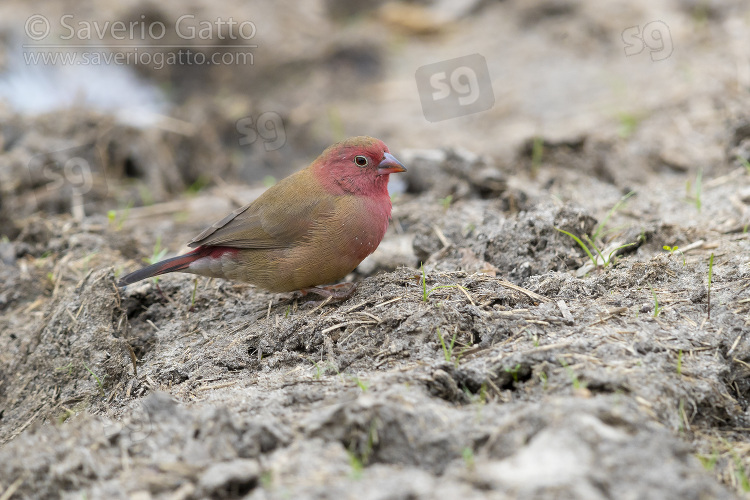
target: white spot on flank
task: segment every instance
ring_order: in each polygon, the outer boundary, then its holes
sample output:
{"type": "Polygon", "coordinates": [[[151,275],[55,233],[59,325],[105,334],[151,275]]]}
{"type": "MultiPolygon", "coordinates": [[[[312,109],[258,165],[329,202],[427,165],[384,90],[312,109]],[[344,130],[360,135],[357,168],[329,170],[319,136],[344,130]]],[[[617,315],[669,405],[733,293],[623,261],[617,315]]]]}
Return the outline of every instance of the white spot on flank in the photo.
{"type": "Polygon", "coordinates": [[[193,271],[197,274],[201,274],[205,272],[210,269],[210,260],[212,259],[206,258],[201,258],[189,264],[188,268],[193,271]]]}
{"type": "Polygon", "coordinates": [[[225,254],[218,258],[206,257],[197,260],[191,263],[188,267],[193,273],[208,276],[221,276],[225,274],[236,266],[236,263],[231,255],[225,254]]]}

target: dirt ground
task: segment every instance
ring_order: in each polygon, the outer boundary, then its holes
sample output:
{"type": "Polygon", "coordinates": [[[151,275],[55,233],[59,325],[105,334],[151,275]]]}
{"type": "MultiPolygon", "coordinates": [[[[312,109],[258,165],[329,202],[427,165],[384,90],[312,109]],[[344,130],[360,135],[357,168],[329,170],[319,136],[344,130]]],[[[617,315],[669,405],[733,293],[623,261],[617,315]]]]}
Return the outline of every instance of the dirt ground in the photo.
{"type": "MultiPolygon", "coordinates": [[[[486,1],[249,3],[97,1],[67,5],[6,2],[0,7],[0,146],[0,500],[37,498],[464,499],[687,499],[750,498],[750,8],[744,1],[486,1]],[[294,294],[271,294],[245,284],[175,274],[117,289],[117,278],[161,253],[176,254],[206,225],[257,196],[270,184],[311,161],[323,148],[342,137],[365,134],[382,138],[409,172],[392,180],[393,219],[382,245],[349,278],[359,284],[353,296],[336,304],[294,294]],[[253,65],[94,66],[75,68],[22,64],[20,49],[29,17],[40,13],[51,21],[73,12],[72,22],[150,20],[173,26],[179,17],[251,19],[257,26],[253,65]],[[426,120],[414,78],[418,67],[476,53],[486,58],[495,103],[488,111],[432,122],[426,120]],[[641,53],[627,52],[648,23],[659,29],[641,53]],[[86,170],[55,177],[44,165],[68,165],[71,159],[84,162],[86,170]]],[[[166,39],[206,53],[225,49],[216,34],[210,41],[166,39]]]]}

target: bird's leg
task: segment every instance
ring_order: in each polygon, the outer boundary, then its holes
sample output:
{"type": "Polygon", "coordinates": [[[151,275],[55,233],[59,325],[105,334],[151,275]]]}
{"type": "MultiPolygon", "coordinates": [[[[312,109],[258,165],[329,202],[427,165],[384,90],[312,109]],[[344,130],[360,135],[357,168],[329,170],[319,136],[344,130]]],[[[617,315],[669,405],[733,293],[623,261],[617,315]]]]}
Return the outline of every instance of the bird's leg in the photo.
{"type": "Polygon", "coordinates": [[[334,285],[322,286],[316,286],[300,290],[303,296],[307,295],[309,293],[313,293],[322,297],[338,301],[348,299],[356,291],[357,283],[347,282],[334,285]]]}
{"type": "Polygon", "coordinates": [[[155,286],[158,292],[165,301],[169,302],[169,300],[160,287],[158,281],[158,277],[157,279],[156,277],[155,286]]]}

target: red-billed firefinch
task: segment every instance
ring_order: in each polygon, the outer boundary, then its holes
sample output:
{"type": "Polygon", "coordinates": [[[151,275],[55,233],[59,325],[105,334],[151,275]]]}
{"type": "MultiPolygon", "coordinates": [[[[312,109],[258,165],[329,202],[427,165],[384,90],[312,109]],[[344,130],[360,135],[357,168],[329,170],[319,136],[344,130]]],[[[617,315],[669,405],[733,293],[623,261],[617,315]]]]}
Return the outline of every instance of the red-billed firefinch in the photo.
{"type": "Polygon", "coordinates": [[[369,137],[355,137],[330,146],[308,167],[284,179],[266,191],[253,202],[233,212],[205,230],[189,243],[194,250],[186,254],[159,262],[134,272],[121,279],[117,285],[123,286],[154,276],[172,272],[184,272],[251,283],[273,292],[285,292],[308,288],[341,280],[378,247],[387,229],[391,212],[391,202],[387,187],[390,173],[405,172],[404,166],[390,154],[383,141],[369,137]]]}

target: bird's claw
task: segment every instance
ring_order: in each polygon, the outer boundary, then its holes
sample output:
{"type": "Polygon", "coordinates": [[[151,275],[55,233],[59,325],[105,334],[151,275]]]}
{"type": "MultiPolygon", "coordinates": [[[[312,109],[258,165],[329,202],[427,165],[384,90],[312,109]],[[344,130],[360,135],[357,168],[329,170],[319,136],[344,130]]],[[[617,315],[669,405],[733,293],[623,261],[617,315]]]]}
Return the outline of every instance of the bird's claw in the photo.
{"type": "Polygon", "coordinates": [[[333,301],[338,301],[348,299],[356,291],[357,285],[356,283],[349,282],[333,285],[312,287],[300,290],[303,296],[312,293],[330,300],[333,301]]]}

